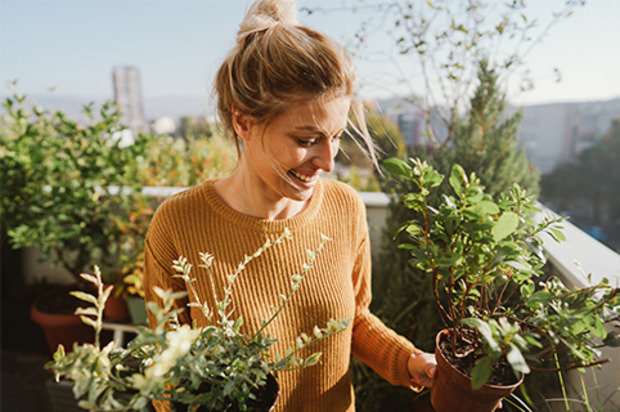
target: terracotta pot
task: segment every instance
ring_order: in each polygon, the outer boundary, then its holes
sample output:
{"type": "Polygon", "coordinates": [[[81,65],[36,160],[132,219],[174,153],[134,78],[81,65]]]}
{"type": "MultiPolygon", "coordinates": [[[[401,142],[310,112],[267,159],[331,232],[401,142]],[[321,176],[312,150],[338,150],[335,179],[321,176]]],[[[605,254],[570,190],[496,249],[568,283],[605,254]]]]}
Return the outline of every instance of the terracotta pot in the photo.
{"type": "Polygon", "coordinates": [[[51,354],[55,352],[59,344],[62,344],[66,350],[71,350],[74,342],[82,343],[94,341],[94,332],[92,328],[83,323],[79,317],[73,314],[65,314],[47,313],[40,310],[37,306],[36,300],[31,307],[30,316],[33,321],[41,326],[44,332],[49,349],[51,354]]]}
{"type": "Polygon", "coordinates": [[[124,297],[120,297],[115,295],[114,290],[107,300],[104,309],[104,315],[105,319],[115,322],[127,321],[130,317],[128,306],[126,301],[124,297]]]}
{"type": "Polygon", "coordinates": [[[524,377],[522,374],[519,381],[514,384],[507,386],[502,386],[486,384],[478,390],[473,390],[470,377],[462,373],[448,362],[441,352],[439,343],[441,338],[444,334],[449,334],[449,330],[444,330],[437,334],[436,340],[435,355],[437,363],[437,372],[436,379],[431,391],[431,403],[436,412],[490,412],[495,411],[500,400],[512,393],[523,381],[524,377]]]}
{"type": "MultiPolygon", "coordinates": [[[[257,399],[249,401],[248,404],[249,410],[257,412],[270,412],[274,411],[280,394],[280,388],[278,382],[271,373],[267,377],[266,386],[257,394],[257,399]]],[[[187,412],[187,405],[172,402],[171,407],[171,412],[187,412]]],[[[237,412],[238,408],[235,405],[227,409],[230,412],[237,412]]],[[[206,407],[201,407],[196,410],[198,412],[206,411],[206,407]]]]}

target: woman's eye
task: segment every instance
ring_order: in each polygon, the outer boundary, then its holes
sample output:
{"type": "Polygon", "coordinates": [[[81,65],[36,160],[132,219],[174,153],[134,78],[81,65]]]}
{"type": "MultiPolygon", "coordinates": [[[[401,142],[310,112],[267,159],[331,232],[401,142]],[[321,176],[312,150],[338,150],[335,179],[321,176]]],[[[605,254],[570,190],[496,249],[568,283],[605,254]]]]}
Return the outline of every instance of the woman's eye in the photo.
{"type": "MultiPolygon", "coordinates": [[[[298,145],[302,147],[310,147],[315,145],[320,142],[319,141],[323,139],[327,139],[327,137],[304,138],[302,138],[296,137],[295,139],[298,145]]],[[[332,137],[328,139],[333,143],[338,142],[341,137],[340,133],[339,135],[332,136],[332,137]]]]}
{"type": "Polygon", "coordinates": [[[309,147],[315,144],[316,143],[316,139],[298,139],[300,138],[296,139],[298,144],[303,147],[309,147]]]}

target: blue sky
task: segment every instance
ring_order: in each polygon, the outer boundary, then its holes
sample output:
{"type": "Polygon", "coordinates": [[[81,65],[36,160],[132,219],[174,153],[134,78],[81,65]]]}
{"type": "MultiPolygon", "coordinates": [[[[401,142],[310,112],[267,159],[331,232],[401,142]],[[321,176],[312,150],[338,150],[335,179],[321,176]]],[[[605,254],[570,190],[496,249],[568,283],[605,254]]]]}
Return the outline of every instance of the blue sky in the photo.
{"type": "MultiPolygon", "coordinates": [[[[0,4],[0,94],[5,94],[8,80],[19,79],[19,91],[30,94],[43,94],[54,86],[57,94],[108,98],[112,96],[112,68],[117,65],[135,65],[141,70],[144,97],[181,95],[208,96],[212,78],[220,62],[233,43],[235,34],[246,4],[244,0],[2,0],[0,4]]],[[[620,96],[620,45],[620,0],[589,0],[573,16],[557,24],[528,57],[527,62],[537,82],[536,90],[523,94],[509,96],[516,102],[525,104],[558,101],[603,100],[620,96]],[[551,70],[558,66],[563,74],[563,81],[556,84],[551,70]]],[[[300,20],[330,35],[346,45],[360,25],[360,16],[350,12],[330,15],[300,16],[300,20]]],[[[362,80],[376,78],[379,70],[387,72],[394,69],[390,63],[360,62],[356,63],[362,80]]],[[[299,6],[350,6],[354,0],[298,0],[299,6]]],[[[548,13],[543,5],[561,4],[563,0],[530,1],[534,15],[548,13]]],[[[381,85],[362,87],[363,96],[369,98],[381,95],[386,90],[381,85]]]]}

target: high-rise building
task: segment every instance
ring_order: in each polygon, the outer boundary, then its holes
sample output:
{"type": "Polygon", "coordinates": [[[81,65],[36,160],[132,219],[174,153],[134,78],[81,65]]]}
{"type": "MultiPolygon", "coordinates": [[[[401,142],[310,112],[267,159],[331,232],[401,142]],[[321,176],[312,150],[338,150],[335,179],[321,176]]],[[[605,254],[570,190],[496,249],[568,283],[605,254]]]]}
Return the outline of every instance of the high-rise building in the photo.
{"type": "Polygon", "coordinates": [[[138,68],[129,66],[120,66],[114,68],[113,75],[115,102],[119,106],[121,113],[121,124],[129,128],[135,134],[145,128],[145,124],[142,96],[142,92],[140,78],[140,73],[138,68]]]}

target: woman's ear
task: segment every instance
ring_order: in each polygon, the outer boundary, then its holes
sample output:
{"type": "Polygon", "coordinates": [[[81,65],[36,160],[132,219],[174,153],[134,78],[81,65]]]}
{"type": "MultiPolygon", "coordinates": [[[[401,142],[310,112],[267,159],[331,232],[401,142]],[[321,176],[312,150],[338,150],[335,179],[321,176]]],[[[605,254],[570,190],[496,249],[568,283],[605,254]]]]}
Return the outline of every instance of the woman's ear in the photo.
{"type": "Polygon", "coordinates": [[[245,140],[250,137],[250,132],[252,124],[252,117],[247,114],[242,112],[235,108],[232,108],[232,124],[236,134],[242,139],[245,140]]]}

